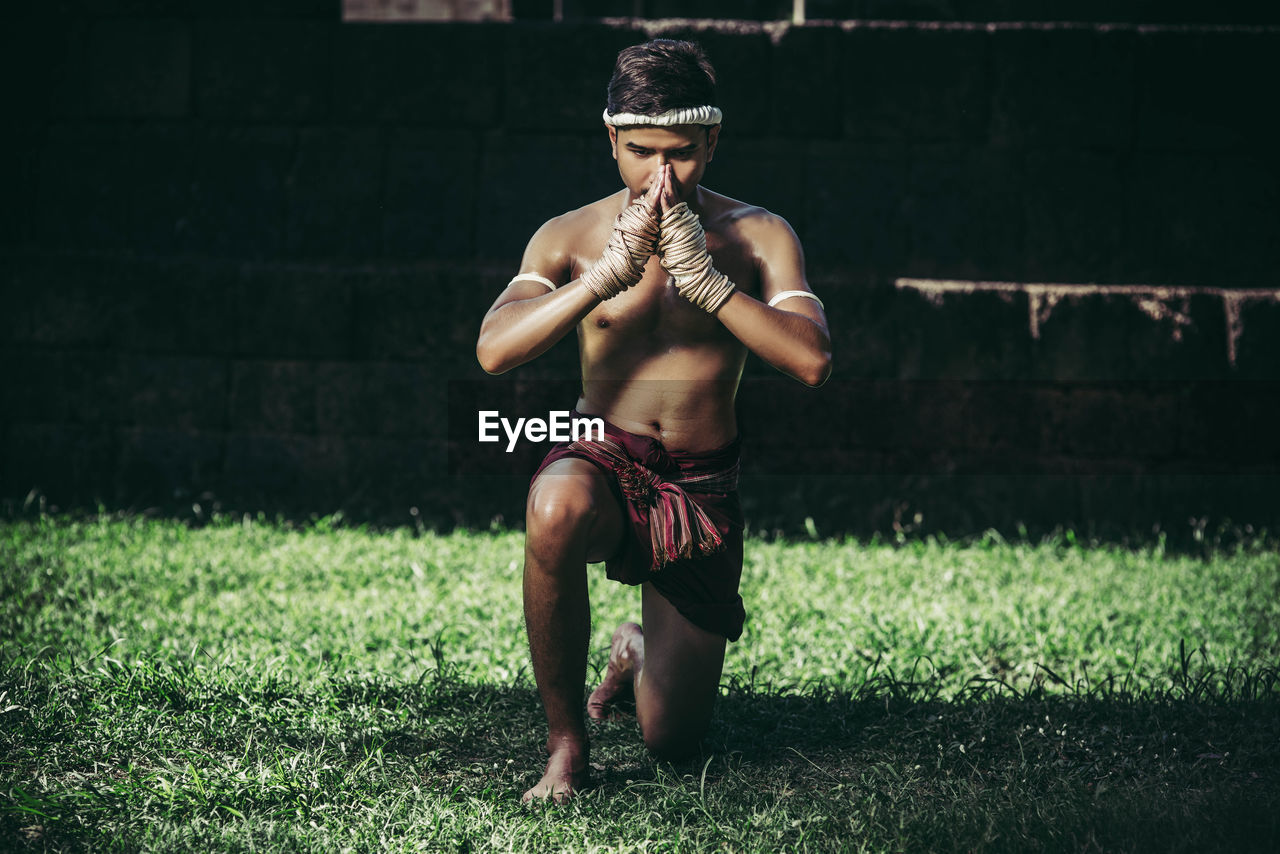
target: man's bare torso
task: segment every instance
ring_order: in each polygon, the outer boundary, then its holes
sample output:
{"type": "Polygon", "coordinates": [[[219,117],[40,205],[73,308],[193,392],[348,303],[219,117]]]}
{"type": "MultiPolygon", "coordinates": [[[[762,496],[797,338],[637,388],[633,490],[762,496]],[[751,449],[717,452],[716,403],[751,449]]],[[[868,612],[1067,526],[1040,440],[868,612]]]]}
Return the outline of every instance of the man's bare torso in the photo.
{"type": "MultiPolygon", "coordinates": [[[[626,430],[660,439],[668,448],[691,451],[708,450],[726,444],[738,434],[733,403],[748,349],[716,319],[681,297],[656,257],[651,258],[639,283],[618,296],[598,305],[577,325],[584,392],[577,409],[600,416],[626,430]]],[[[770,216],[766,211],[698,187],[695,208],[701,219],[714,266],[732,280],[740,291],[753,295],[759,292],[759,273],[750,233],[759,220],[770,216]]],[[[554,223],[564,248],[565,270],[557,271],[566,281],[580,277],[599,257],[618,214],[630,199],[625,190],[559,217],[554,223]]]]}

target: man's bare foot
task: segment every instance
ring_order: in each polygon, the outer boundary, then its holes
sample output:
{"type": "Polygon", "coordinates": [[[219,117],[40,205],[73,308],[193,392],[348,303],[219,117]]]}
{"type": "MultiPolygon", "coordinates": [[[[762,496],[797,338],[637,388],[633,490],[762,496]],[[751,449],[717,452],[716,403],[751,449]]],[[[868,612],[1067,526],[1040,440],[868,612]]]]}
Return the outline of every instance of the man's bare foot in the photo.
{"type": "Polygon", "coordinates": [[[586,762],[586,751],[579,747],[567,745],[552,750],[542,779],[522,796],[522,803],[542,801],[560,804],[567,802],[579,791],[587,785],[589,774],[586,762]]]}
{"type": "Polygon", "coordinates": [[[635,623],[625,622],[620,625],[613,635],[607,669],[603,681],[590,695],[587,702],[587,713],[594,720],[604,720],[621,716],[621,708],[634,703],[634,677],[642,669],[644,661],[644,641],[642,628],[635,623]]]}

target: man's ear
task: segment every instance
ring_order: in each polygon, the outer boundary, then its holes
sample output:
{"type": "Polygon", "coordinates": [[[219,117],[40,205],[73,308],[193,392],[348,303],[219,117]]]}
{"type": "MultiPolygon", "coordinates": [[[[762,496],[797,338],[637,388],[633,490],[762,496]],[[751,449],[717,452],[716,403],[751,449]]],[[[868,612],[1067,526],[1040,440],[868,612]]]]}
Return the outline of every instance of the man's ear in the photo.
{"type": "Polygon", "coordinates": [[[707,157],[708,164],[713,158],[717,143],[721,127],[720,125],[713,125],[708,130],[707,157]]]}
{"type": "Polygon", "coordinates": [[[611,125],[606,125],[609,137],[612,156],[615,161],[618,159],[618,133],[617,128],[611,125]]]}

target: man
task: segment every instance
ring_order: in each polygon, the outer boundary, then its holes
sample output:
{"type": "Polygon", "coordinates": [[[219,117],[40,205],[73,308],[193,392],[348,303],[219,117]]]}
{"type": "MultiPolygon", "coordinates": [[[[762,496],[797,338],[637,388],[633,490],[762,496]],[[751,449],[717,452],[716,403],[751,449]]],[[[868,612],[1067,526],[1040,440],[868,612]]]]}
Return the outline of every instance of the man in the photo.
{"type": "Polygon", "coordinates": [[[610,146],[625,187],[620,192],[546,222],[528,243],[519,272],[484,317],[477,344],[477,357],[487,373],[502,373],[542,354],[571,330],[577,329],[583,378],[577,412],[605,419],[606,437],[554,447],[533,479],[527,501],[524,600],[533,667],[549,726],[549,759],[543,777],[523,798],[565,800],[588,781],[588,742],[582,705],[590,624],[585,563],[606,561],[609,577],[642,587],[642,627],[628,622],[615,631],[606,676],[586,704],[593,719],[606,717],[632,696],[645,742],[657,756],[679,760],[697,751],[717,696],[726,643],[740,636],[744,614],[738,586],[742,562],[742,520],[736,492],[738,446],[734,399],[748,350],[809,387],[823,384],[830,371],[829,336],[821,304],[806,284],[801,246],[782,218],[699,185],[721,134],[713,70],[697,44],[658,39],[621,51],[610,83],[605,118],[610,146]]]}

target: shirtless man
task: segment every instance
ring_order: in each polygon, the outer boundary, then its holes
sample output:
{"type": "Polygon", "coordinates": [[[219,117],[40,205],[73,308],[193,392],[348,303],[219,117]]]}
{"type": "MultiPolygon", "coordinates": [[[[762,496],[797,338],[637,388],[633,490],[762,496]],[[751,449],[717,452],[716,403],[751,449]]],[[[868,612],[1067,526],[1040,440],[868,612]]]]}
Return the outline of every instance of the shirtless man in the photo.
{"type": "Polygon", "coordinates": [[[830,373],[830,342],[822,305],[807,287],[801,246],[787,221],[764,210],[710,191],[700,184],[721,134],[714,73],[698,45],[659,39],[621,51],[609,87],[605,123],[624,189],[548,221],[531,237],[518,274],[486,313],[477,342],[477,357],[487,373],[499,374],[537,357],[576,328],[583,382],[577,412],[606,420],[607,438],[554,448],[531,483],[527,504],[523,603],[534,671],[549,726],[546,772],[523,798],[564,801],[588,782],[588,746],[583,704],[590,624],[585,563],[608,561],[609,577],[642,586],[642,627],[628,622],[615,631],[605,678],[586,703],[592,718],[607,717],[622,699],[632,699],[647,748],[660,757],[680,760],[697,751],[718,693],[726,643],[741,633],[743,612],[737,590],[741,569],[742,520],[736,497],[737,439],[734,399],[748,350],[808,386],[820,386],[830,373]]]}

